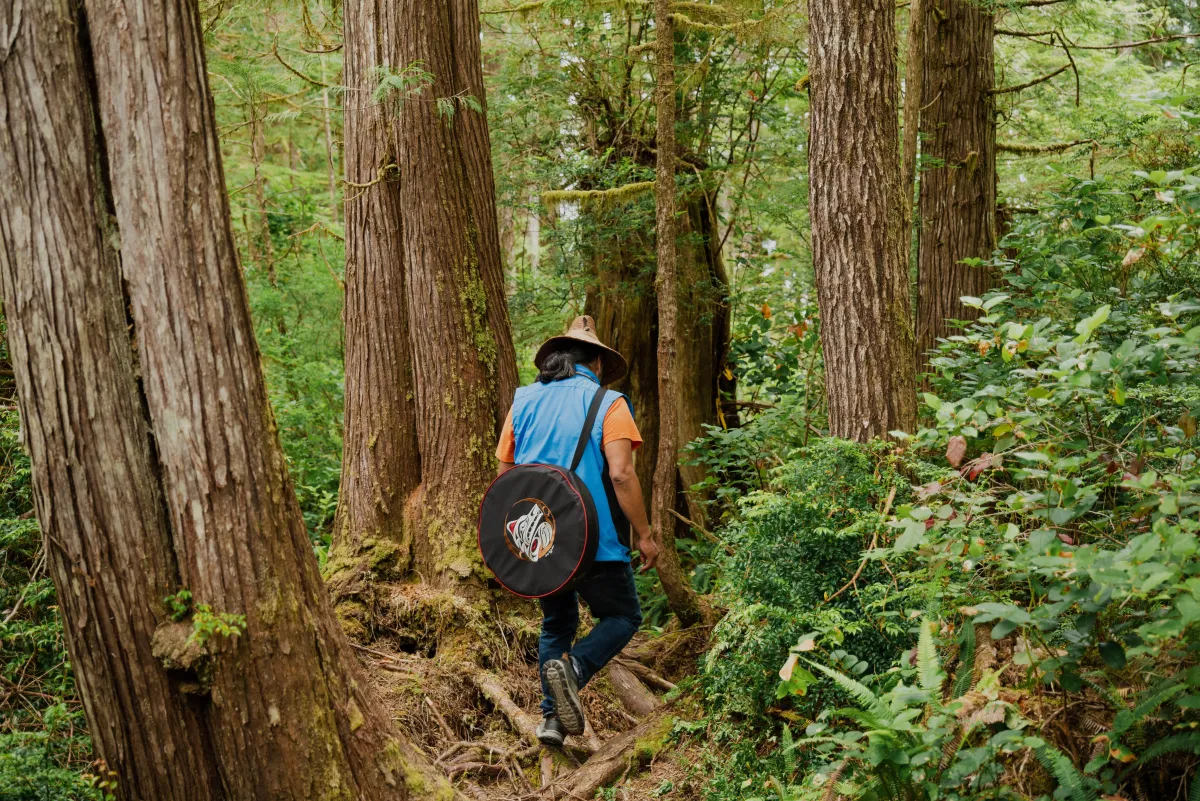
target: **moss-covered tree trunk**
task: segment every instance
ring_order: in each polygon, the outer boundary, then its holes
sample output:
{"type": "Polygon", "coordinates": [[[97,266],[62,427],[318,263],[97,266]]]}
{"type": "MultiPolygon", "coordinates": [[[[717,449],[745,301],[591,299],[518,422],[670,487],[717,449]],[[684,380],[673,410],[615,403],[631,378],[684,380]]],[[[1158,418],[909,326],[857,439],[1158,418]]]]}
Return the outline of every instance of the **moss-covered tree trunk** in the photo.
{"type": "MultiPolygon", "coordinates": [[[[686,214],[677,215],[677,267],[679,275],[679,330],[687,333],[678,340],[679,442],[681,446],[704,434],[704,425],[717,425],[728,412],[724,400],[733,396],[734,378],[725,372],[729,347],[728,278],[722,258],[710,198],[702,195],[687,199],[686,214]]],[[[643,487],[650,487],[658,455],[658,328],[657,295],[654,288],[653,238],[637,232],[617,238],[600,229],[587,259],[593,264],[593,281],[586,296],[585,311],[596,320],[599,337],[623,353],[630,365],[628,375],[612,387],[631,398],[644,443],[637,453],[636,468],[643,487]]],[[[680,465],[680,485],[686,490],[704,478],[702,467],[680,465]]],[[[689,493],[676,506],[698,522],[702,522],[702,508],[689,493]]]]}
{"type": "Polygon", "coordinates": [[[811,0],[810,42],[811,83],[810,192],[814,267],[818,297],[830,434],[863,442],[896,429],[911,431],[916,425],[915,357],[901,192],[897,102],[895,7],[891,0],[811,0]]]}
{"type": "Polygon", "coordinates": [[[344,137],[346,262],[344,435],[341,488],[332,549],[325,571],[340,615],[348,629],[362,636],[372,623],[374,576],[405,573],[412,563],[412,537],[406,526],[405,502],[421,483],[421,465],[416,426],[416,402],[412,371],[401,227],[402,199],[396,164],[395,119],[372,97],[380,81],[379,65],[398,63],[399,15],[375,15],[375,2],[348,0],[343,7],[345,53],[344,137]]]}
{"type": "Polygon", "coordinates": [[[115,774],[122,799],[389,799],[450,794],[381,713],[330,610],[276,435],[233,243],[197,6],[189,1],[52,0],[0,6],[0,29],[12,33],[0,66],[0,103],[7,113],[0,135],[0,271],[14,370],[33,473],[35,503],[65,622],[64,630],[96,750],[115,774]],[[238,632],[230,637],[213,628],[219,614],[238,632]],[[170,594],[180,604],[171,616],[162,599],[170,594]]]}
{"type": "Polygon", "coordinates": [[[926,12],[924,39],[925,80],[922,95],[921,129],[923,154],[930,165],[921,173],[919,198],[920,222],[918,268],[917,347],[918,365],[928,367],[928,351],[954,332],[948,320],[974,320],[980,313],[960,303],[961,296],[982,296],[994,283],[991,269],[963,264],[963,259],[988,258],[996,246],[996,164],[993,49],[994,19],[990,12],[968,0],[946,0],[926,12]]]}
{"type": "Polygon", "coordinates": [[[353,88],[346,101],[347,225],[346,418],[342,489],[330,578],[341,601],[366,592],[368,573],[412,571],[444,588],[481,580],[473,530],[479,499],[494,473],[493,446],[516,385],[516,366],[505,300],[479,52],[477,5],[469,0],[440,5],[397,0],[376,3],[353,0],[345,5],[347,82],[353,88]],[[401,76],[406,88],[391,86],[375,92],[387,76],[401,76]]]}

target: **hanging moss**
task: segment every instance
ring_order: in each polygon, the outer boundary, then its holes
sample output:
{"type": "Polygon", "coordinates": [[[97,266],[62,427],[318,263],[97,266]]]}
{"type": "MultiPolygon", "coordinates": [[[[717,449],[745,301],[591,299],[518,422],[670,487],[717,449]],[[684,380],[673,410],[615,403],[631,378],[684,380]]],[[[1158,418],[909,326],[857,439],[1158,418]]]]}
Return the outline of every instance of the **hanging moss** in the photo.
{"type": "Polygon", "coordinates": [[[552,205],[564,202],[577,202],[584,206],[593,206],[605,209],[628,202],[645,193],[654,189],[655,181],[642,181],[602,190],[555,190],[544,192],[541,197],[543,204],[552,205]]]}

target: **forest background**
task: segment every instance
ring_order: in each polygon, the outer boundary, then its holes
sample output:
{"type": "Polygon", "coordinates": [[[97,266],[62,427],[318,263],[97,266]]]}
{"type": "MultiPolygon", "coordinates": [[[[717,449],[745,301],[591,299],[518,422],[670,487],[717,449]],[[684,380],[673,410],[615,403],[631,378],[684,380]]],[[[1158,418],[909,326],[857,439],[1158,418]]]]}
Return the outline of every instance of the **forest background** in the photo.
{"type": "MultiPolygon", "coordinates": [[[[810,16],[799,4],[677,4],[675,50],[681,397],[677,547],[686,580],[711,613],[703,647],[657,669],[670,677],[672,718],[619,780],[635,795],[689,798],[1200,798],[1199,670],[1196,425],[1200,412],[1197,226],[1200,204],[1191,4],[1029,0],[983,7],[959,2],[926,7],[928,30],[967,30],[963,52],[925,44],[921,132],[908,263],[918,348],[937,347],[920,384],[919,426],[865,443],[833,438],[809,214],[810,16]],[[951,171],[978,187],[928,241],[951,171]],[[966,242],[966,271],[924,261],[955,237],[966,242]],[[955,120],[963,123],[980,144],[939,151],[955,120]],[[931,316],[974,321],[955,328],[931,326],[931,316]]],[[[483,5],[482,52],[506,293],[521,383],[533,379],[532,352],[574,315],[588,312],[635,366],[626,384],[649,442],[638,471],[649,488],[657,457],[654,86],[649,3],[539,2],[483,5]]],[[[345,79],[341,4],[221,0],[200,8],[233,226],[273,412],[310,539],[327,579],[345,580],[333,530],[342,475],[345,388],[346,208],[373,186],[346,180],[344,109],[363,92],[345,79]]],[[[0,799],[102,798],[120,791],[93,753],[67,654],[33,502],[8,352],[4,352],[0,509],[0,799]]],[[[429,657],[430,638],[400,616],[382,622],[360,613],[356,589],[342,621],[363,646],[429,657]]],[[[638,577],[649,639],[682,631],[655,573],[638,577]]],[[[910,5],[898,3],[899,73],[910,78],[910,5]]],[[[479,113],[482,99],[463,92],[437,109],[444,118],[479,113]]],[[[410,88],[425,80],[415,66],[371,80],[410,88]]],[[[463,713],[455,732],[487,729],[482,712],[463,713]]],[[[236,622],[214,619],[215,637],[236,633],[236,622]]],[[[471,777],[496,795],[496,775],[471,777]]]]}

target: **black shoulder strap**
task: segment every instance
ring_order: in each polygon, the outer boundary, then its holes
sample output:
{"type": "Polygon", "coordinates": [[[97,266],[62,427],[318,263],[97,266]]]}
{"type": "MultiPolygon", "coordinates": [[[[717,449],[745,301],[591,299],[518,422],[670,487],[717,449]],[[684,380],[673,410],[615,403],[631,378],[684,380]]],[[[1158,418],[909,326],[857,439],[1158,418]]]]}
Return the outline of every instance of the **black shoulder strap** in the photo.
{"type": "Polygon", "coordinates": [[[590,435],[593,426],[603,399],[608,390],[600,387],[594,395],[588,410],[569,469],[572,473],[577,469],[586,448],[590,435]]]}

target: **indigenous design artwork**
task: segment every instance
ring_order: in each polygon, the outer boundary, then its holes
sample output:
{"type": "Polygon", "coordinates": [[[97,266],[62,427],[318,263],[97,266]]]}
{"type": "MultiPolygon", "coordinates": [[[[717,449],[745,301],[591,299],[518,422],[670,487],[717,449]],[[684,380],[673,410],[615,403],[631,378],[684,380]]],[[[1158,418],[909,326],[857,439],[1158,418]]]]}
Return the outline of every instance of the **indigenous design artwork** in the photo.
{"type": "Polygon", "coordinates": [[[532,506],[515,519],[507,520],[505,524],[506,537],[510,550],[522,560],[536,562],[548,555],[554,546],[555,528],[553,515],[547,506],[539,500],[532,498],[526,498],[513,505],[515,509],[528,503],[532,506]]]}

